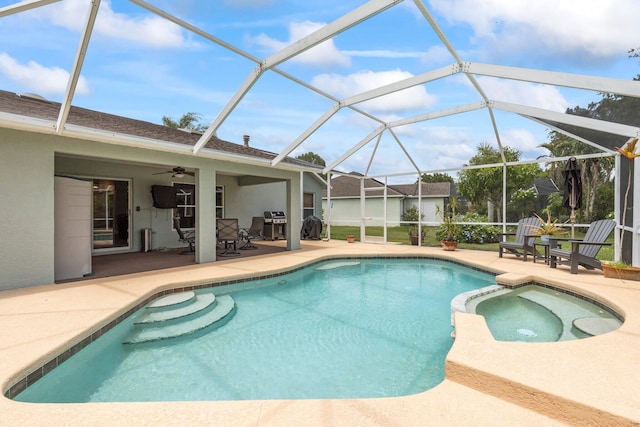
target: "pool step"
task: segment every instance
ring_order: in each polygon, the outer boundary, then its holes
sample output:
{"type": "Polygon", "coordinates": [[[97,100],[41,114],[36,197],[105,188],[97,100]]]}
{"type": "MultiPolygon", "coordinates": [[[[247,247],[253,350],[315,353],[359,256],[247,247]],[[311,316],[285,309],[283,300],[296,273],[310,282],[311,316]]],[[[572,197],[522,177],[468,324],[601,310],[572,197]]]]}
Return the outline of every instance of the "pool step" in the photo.
{"type": "Polygon", "coordinates": [[[135,328],[123,342],[125,344],[138,344],[168,339],[187,335],[198,331],[222,321],[235,311],[235,303],[232,297],[225,295],[216,297],[212,294],[202,294],[190,299],[191,303],[185,306],[181,302],[177,303],[178,308],[174,308],[171,304],[166,305],[165,310],[154,311],[158,306],[151,307],[151,311],[143,315],[135,324],[135,328]]]}
{"type": "MultiPolygon", "coordinates": [[[[573,339],[576,337],[571,330],[574,325],[574,319],[587,318],[593,318],[593,313],[579,305],[563,299],[558,299],[555,296],[533,290],[528,290],[520,294],[519,297],[529,300],[542,306],[556,315],[561,321],[563,325],[563,332],[558,341],[563,341],[569,339],[573,339]]],[[[621,323],[618,319],[601,319],[601,324],[605,326],[604,331],[609,332],[620,327],[621,323]]],[[[594,335],[587,331],[582,331],[591,335],[594,335]]]]}
{"type": "Polygon", "coordinates": [[[183,291],[185,292],[174,293],[157,299],[150,303],[145,307],[145,311],[161,311],[169,309],[174,309],[185,306],[191,304],[196,297],[195,291],[183,291]]]}
{"type": "Polygon", "coordinates": [[[209,293],[196,296],[194,293],[194,298],[188,300],[189,304],[185,305],[179,304],[168,306],[168,304],[164,310],[148,310],[155,307],[146,306],[147,312],[134,322],[136,325],[158,323],[182,318],[198,312],[207,308],[216,302],[216,298],[214,294],[209,293]]]}

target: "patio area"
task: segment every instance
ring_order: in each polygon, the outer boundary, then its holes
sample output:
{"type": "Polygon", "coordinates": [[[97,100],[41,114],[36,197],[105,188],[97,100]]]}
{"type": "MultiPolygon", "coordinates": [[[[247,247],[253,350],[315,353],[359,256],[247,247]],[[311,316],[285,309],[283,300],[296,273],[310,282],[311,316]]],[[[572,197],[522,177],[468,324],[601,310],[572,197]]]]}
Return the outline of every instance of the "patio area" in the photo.
{"type": "MultiPolygon", "coordinates": [[[[133,252],[96,256],[92,256],[92,273],[82,278],[72,279],[56,282],[64,283],[94,279],[148,271],[162,270],[171,268],[197,265],[195,261],[195,255],[188,252],[188,247],[183,248],[165,248],[144,252],[133,252]]],[[[286,241],[282,240],[271,241],[267,240],[252,240],[257,249],[237,249],[240,254],[233,258],[245,258],[282,252],[286,251],[286,241]]],[[[218,247],[217,252],[218,262],[230,259],[221,255],[225,249],[218,247]]],[[[244,241],[237,246],[242,248],[244,241]]]]}
{"type": "Polygon", "coordinates": [[[302,241],[302,250],[227,259],[207,264],[189,265],[166,269],[0,292],[0,327],[3,337],[0,352],[0,376],[3,392],[52,357],[80,342],[144,299],[167,289],[280,272],[325,258],[340,256],[426,256],[452,260],[502,274],[497,279],[503,283],[535,281],[578,291],[605,301],[626,318],[622,327],[610,333],[582,340],[551,343],[498,342],[493,339],[482,317],[463,313],[456,314],[456,338],[445,364],[445,380],[433,389],[414,395],[394,398],[201,402],[97,403],[63,404],[24,404],[3,397],[0,401],[3,425],[241,425],[264,426],[299,425],[460,425],[491,426],[499,424],[518,426],[545,425],[640,425],[640,409],[637,396],[640,374],[637,369],[640,351],[640,283],[604,278],[601,272],[581,270],[578,275],[571,275],[567,267],[561,266],[554,270],[541,263],[523,262],[509,255],[501,259],[493,252],[460,250],[448,253],[438,248],[421,248],[405,245],[349,244],[343,241],[302,241]]]}

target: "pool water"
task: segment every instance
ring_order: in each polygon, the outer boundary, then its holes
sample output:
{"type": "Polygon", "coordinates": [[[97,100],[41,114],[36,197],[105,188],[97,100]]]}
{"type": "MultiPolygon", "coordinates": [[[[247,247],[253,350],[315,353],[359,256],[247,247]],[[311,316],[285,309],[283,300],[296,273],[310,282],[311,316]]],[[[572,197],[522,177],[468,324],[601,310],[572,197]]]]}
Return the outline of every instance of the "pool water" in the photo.
{"type": "Polygon", "coordinates": [[[147,344],[123,344],[140,312],[133,315],[72,357],[17,396],[15,400],[30,402],[87,402],[346,398],[398,396],[418,393],[434,387],[444,379],[444,359],[452,345],[449,302],[457,294],[495,283],[494,276],[443,261],[411,259],[363,259],[325,262],[278,277],[205,290],[219,295],[228,294],[235,300],[235,314],[222,326],[206,329],[193,335],[147,344]]]}
{"type": "Polygon", "coordinates": [[[596,325],[600,333],[616,329],[622,324],[611,312],[583,299],[554,290],[534,285],[530,285],[513,290],[507,290],[504,294],[495,296],[487,295],[487,298],[476,304],[475,313],[484,316],[490,330],[495,339],[502,341],[547,342],[561,341],[585,338],[593,336],[580,328],[581,322],[586,320],[596,325]]]}

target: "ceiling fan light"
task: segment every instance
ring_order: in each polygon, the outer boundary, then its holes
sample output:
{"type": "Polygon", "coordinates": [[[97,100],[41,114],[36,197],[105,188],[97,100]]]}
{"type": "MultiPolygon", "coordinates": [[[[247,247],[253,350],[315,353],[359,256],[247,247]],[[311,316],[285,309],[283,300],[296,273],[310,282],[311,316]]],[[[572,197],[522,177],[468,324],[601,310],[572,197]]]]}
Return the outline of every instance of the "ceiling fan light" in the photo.
{"type": "Polygon", "coordinates": [[[173,174],[172,177],[177,178],[182,178],[184,177],[184,173],[180,172],[177,172],[173,174]]]}

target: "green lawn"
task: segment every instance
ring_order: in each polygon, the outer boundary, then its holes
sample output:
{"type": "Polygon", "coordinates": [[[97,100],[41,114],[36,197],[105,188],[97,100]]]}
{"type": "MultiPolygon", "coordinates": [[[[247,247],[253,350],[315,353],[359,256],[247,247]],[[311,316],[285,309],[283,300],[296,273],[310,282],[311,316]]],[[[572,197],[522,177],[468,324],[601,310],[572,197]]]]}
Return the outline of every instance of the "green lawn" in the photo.
{"type": "MultiPolygon", "coordinates": [[[[360,241],[360,227],[356,226],[331,226],[331,238],[338,240],[346,240],[346,235],[353,234],[356,241],[360,241]]],[[[395,242],[403,244],[410,244],[408,233],[408,226],[387,227],[387,242],[395,242]]],[[[478,244],[459,243],[459,247],[462,249],[481,250],[498,252],[498,243],[478,244]]],[[[426,236],[422,246],[440,247],[440,243],[435,237],[435,227],[424,227],[426,230],[426,236]]],[[[599,252],[597,258],[601,260],[613,260],[614,256],[614,252],[613,245],[609,246],[603,246],[599,252]]],[[[383,227],[367,227],[367,235],[374,236],[383,236],[383,227]]],[[[582,238],[585,234],[576,233],[575,238],[582,238]]],[[[613,243],[613,234],[608,238],[608,242],[613,243]]],[[[326,226],[323,230],[322,237],[326,237],[326,226]]]]}

